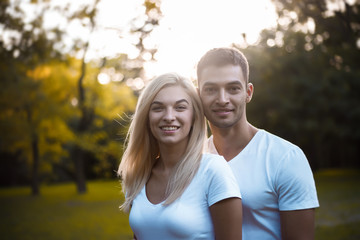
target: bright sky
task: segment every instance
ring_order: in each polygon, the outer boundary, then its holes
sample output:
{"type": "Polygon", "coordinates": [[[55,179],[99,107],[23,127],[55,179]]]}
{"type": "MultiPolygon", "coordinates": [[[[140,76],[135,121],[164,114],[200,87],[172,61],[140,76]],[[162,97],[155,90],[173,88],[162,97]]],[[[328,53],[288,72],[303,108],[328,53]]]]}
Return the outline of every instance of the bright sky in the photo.
{"type": "Polygon", "coordinates": [[[229,46],[233,43],[240,43],[243,41],[242,34],[246,33],[248,42],[254,43],[257,39],[259,32],[264,28],[275,24],[276,16],[273,7],[268,0],[219,0],[215,1],[211,0],[184,0],[180,1],[164,0],[162,7],[164,17],[160,23],[160,27],[153,33],[159,47],[157,56],[158,62],[148,69],[149,74],[156,74],[164,69],[178,72],[186,76],[195,74],[195,66],[200,57],[207,51],[215,47],[229,46]]]}
{"type": "MultiPolygon", "coordinates": [[[[195,67],[197,62],[202,55],[211,48],[231,45],[233,43],[240,43],[243,41],[242,34],[246,33],[248,42],[252,43],[256,42],[259,32],[264,28],[276,25],[276,16],[274,8],[270,0],[162,0],[161,9],[163,16],[158,27],[153,32],[150,39],[145,43],[149,46],[156,46],[158,50],[156,56],[157,62],[145,64],[146,74],[148,78],[165,72],[174,71],[186,76],[191,77],[195,77],[195,67]]],[[[99,15],[100,24],[107,29],[121,29],[125,30],[129,28],[128,21],[142,11],[141,0],[102,0],[99,15]]],[[[131,45],[134,40],[130,37],[126,37],[119,40],[119,32],[111,30],[101,34],[101,40],[96,41],[99,45],[92,44],[94,48],[102,49],[99,54],[109,55],[119,52],[124,52],[134,56],[136,55],[136,49],[131,45]]]]}
{"type": "MultiPolygon", "coordinates": [[[[239,44],[243,42],[242,33],[246,34],[248,43],[255,43],[261,30],[276,25],[276,16],[274,8],[270,0],[162,0],[161,9],[163,16],[158,27],[153,31],[151,37],[144,43],[150,47],[155,47],[159,50],[156,55],[157,62],[149,62],[145,64],[146,79],[167,72],[174,71],[188,77],[195,77],[195,66],[200,57],[207,51],[215,47],[229,46],[233,43],[239,44]]],[[[98,31],[91,35],[90,48],[87,58],[104,57],[111,57],[121,53],[127,53],[131,58],[137,56],[137,50],[134,45],[137,39],[133,36],[127,34],[130,28],[130,20],[144,13],[143,0],[101,0],[99,4],[98,21],[98,31]]],[[[80,27],[81,23],[75,21],[68,27],[62,15],[52,11],[44,15],[45,22],[48,27],[57,26],[66,30],[73,37],[78,37],[86,40],[90,36],[88,31],[80,27]]],[[[52,4],[62,5],[67,2],[71,2],[71,9],[77,9],[79,4],[86,2],[90,2],[94,0],[51,0],[52,4]]],[[[30,12],[31,5],[24,4],[25,8],[30,12]]],[[[30,1],[24,0],[23,4],[30,1]]]]}

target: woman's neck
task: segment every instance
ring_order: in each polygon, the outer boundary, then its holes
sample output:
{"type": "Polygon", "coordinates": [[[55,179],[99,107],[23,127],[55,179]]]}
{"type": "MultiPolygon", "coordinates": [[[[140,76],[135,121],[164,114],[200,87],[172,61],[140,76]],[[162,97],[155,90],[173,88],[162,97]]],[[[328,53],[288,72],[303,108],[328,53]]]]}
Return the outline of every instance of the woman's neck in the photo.
{"type": "Polygon", "coordinates": [[[160,150],[160,157],[159,162],[164,171],[171,171],[177,164],[181,159],[185,152],[185,150],[186,146],[182,146],[182,144],[177,144],[179,145],[165,145],[159,146],[160,150]]]}

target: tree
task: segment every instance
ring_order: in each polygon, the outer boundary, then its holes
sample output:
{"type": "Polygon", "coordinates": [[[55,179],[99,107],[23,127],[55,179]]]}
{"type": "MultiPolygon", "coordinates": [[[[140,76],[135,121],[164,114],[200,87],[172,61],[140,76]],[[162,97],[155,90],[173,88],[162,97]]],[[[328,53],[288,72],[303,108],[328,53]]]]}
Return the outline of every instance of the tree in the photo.
{"type": "Polygon", "coordinates": [[[43,123],[43,119],[47,118],[47,111],[40,111],[47,109],[52,109],[53,101],[46,101],[48,96],[41,91],[43,87],[41,81],[44,74],[46,75],[46,68],[43,68],[44,64],[50,62],[50,59],[59,58],[61,54],[54,46],[60,38],[61,34],[58,30],[54,29],[48,30],[55,33],[55,37],[49,41],[46,33],[42,27],[42,14],[28,22],[23,21],[25,14],[19,6],[20,2],[2,1],[0,7],[1,16],[0,18],[1,24],[4,30],[0,42],[0,67],[3,74],[2,82],[1,97],[2,102],[1,113],[2,127],[7,134],[2,139],[2,146],[4,150],[12,149],[15,154],[31,160],[32,164],[32,193],[35,195],[39,194],[39,181],[38,177],[39,165],[39,158],[41,154],[41,150],[39,146],[41,139],[40,129],[43,123]],[[8,131],[13,129],[13,133],[8,131]],[[21,119],[23,122],[16,121],[21,119]],[[10,142],[12,145],[8,148],[10,142]]]}
{"type": "Polygon", "coordinates": [[[357,93],[360,89],[359,42],[360,19],[359,10],[360,5],[358,1],[351,5],[346,1],[335,1],[340,6],[331,9],[331,1],[291,1],[273,0],[277,7],[279,18],[277,28],[263,31],[258,45],[249,47],[245,50],[250,60],[252,79],[255,85],[255,96],[249,108],[250,115],[258,125],[265,127],[294,142],[301,146],[309,157],[310,162],[313,168],[348,166],[358,166],[360,135],[356,124],[360,121],[359,110],[356,108],[360,103],[357,93]]]}
{"type": "MultiPolygon", "coordinates": [[[[159,2],[157,3],[152,0],[144,0],[145,12],[145,18],[138,26],[134,26],[132,30],[133,33],[139,34],[139,41],[136,46],[139,50],[139,57],[133,61],[138,61],[138,66],[131,70],[138,72],[140,76],[144,60],[143,58],[144,54],[149,53],[154,54],[156,50],[146,48],[143,43],[144,39],[149,36],[154,27],[158,24],[160,10],[159,2]]],[[[86,64],[85,59],[89,43],[90,42],[86,42],[83,47],[84,51],[84,54],[82,59],[81,72],[78,82],[78,106],[80,110],[81,116],[76,127],[75,132],[80,135],[87,133],[91,128],[95,117],[95,113],[96,108],[91,104],[86,104],[87,100],[85,95],[87,90],[84,85],[84,80],[87,73],[86,70],[86,64]]],[[[84,148],[83,145],[78,142],[74,147],[73,153],[73,157],[76,169],[76,179],[78,192],[82,193],[86,192],[86,184],[84,167],[85,163],[86,153],[89,149],[84,148]]],[[[79,14],[77,15],[89,17],[90,21],[89,22],[90,34],[95,28],[95,21],[97,0],[91,10],[87,9],[87,14],[79,14]]],[[[103,66],[106,62],[104,59],[103,66]]]]}
{"type": "Polygon", "coordinates": [[[68,94],[72,94],[66,89],[71,89],[71,84],[68,82],[71,69],[65,68],[64,63],[53,62],[46,64],[40,65],[33,70],[28,70],[21,75],[21,64],[18,68],[19,81],[12,79],[4,78],[2,85],[0,97],[1,106],[0,119],[2,136],[1,147],[1,152],[11,152],[24,161],[23,164],[27,162],[32,164],[32,173],[30,178],[32,181],[32,193],[35,195],[39,194],[39,168],[46,165],[40,165],[40,160],[47,162],[58,161],[63,156],[69,155],[66,150],[62,148],[63,144],[73,141],[74,137],[66,122],[71,115],[73,111],[68,100],[68,94]]]}
{"type": "MultiPolygon", "coordinates": [[[[70,47],[64,45],[63,38],[66,34],[65,29],[59,30],[56,26],[51,29],[43,27],[43,14],[49,11],[57,11],[69,21],[80,19],[89,19],[88,23],[89,33],[96,27],[96,5],[98,1],[94,1],[94,5],[84,5],[74,13],[69,13],[67,6],[54,8],[49,1],[31,1],[30,5],[35,9],[33,18],[29,19],[21,7],[21,1],[2,1],[0,7],[0,23],[1,27],[0,46],[0,69],[3,74],[0,92],[0,126],[2,134],[0,145],[1,156],[5,156],[8,162],[13,161],[32,164],[32,170],[31,178],[33,195],[39,194],[40,173],[53,171],[73,155],[77,159],[93,159],[102,167],[94,167],[95,171],[100,172],[109,165],[106,163],[120,158],[121,147],[109,139],[109,132],[114,129],[108,126],[114,119],[114,113],[131,112],[135,105],[135,97],[132,90],[125,83],[128,79],[141,74],[143,62],[138,59],[128,59],[126,55],[120,54],[117,59],[86,62],[85,55],[89,43],[75,38],[70,47]],[[99,75],[109,70],[115,70],[114,75],[123,75],[123,80],[119,82],[111,82],[106,85],[99,84],[99,75]],[[81,60],[72,57],[81,51],[85,54],[81,60]],[[137,63],[130,66],[131,61],[137,63]],[[70,48],[70,52],[63,51],[70,48]]],[[[154,19],[154,12],[159,11],[159,5],[152,1],[145,0],[145,13],[150,15],[144,19],[144,28],[134,29],[134,33],[138,33],[141,39],[145,39],[157,23],[154,19]]],[[[93,166],[81,168],[67,165],[61,167],[64,171],[75,173],[79,193],[86,191],[85,180],[85,171],[93,166]]],[[[139,48],[139,54],[149,50],[140,43],[139,48]]]]}
{"type": "MultiPolygon", "coordinates": [[[[86,73],[86,64],[85,59],[89,45],[89,41],[83,43],[83,56],[81,62],[80,75],[78,79],[77,85],[78,93],[78,107],[80,111],[80,117],[77,124],[76,123],[75,132],[78,134],[82,134],[88,130],[92,123],[94,115],[93,109],[85,105],[85,95],[84,80],[86,73]]],[[[76,181],[77,189],[78,193],[86,193],[86,182],[84,169],[85,153],[81,147],[77,144],[74,146],[72,158],[74,162],[76,177],[76,181]]],[[[96,0],[93,6],[89,7],[74,14],[83,18],[86,18],[90,20],[88,26],[90,35],[94,31],[95,25],[95,18],[97,10],[97,6],[100,0],[96,0]]]]}

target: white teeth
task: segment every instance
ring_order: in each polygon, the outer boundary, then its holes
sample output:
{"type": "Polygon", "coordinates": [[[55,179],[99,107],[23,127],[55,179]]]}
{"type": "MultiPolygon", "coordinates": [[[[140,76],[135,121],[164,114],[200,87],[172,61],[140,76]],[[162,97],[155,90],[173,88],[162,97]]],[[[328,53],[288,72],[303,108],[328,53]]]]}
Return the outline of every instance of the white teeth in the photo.
{"type": "Polygon", "coordinates": [[[163,127],[160,129],[167,131],[173,131],[177,129],[177,127],[163,127]]]}

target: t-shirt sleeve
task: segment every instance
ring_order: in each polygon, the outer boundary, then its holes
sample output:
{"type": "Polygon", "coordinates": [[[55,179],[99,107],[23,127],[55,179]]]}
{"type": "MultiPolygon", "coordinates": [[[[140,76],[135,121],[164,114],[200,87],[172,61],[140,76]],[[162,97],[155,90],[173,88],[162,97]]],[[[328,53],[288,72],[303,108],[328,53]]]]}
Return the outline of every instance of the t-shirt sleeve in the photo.
{"type": "Polygon", "coordinates": [[[226,161],[223,157],[217,155],[213,155],[209,154],[208,156],[213,159],[209,159],[210,163],[209,162],[208,168],[205,175],[205,180],[208,184],[207,185],[207,191],[208,205],[210,206],[220,201],[225,199],[234,197],[241,198],[240,190],[235,178],[230,167],[226,161]]]}
{"type": "Polygon", "coordinates": [[[310,166],[306,157],[301,149],[297,147],[295,147],[289,151],[279,163],[275,181],[276,191],[279,196],[279,210],[282,211],[298,210],[305,209],[314,208],[319,206],[315,184],[312,172],[310,166]]]}

